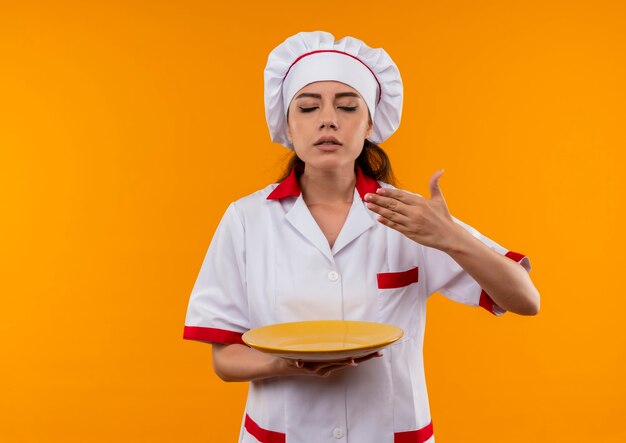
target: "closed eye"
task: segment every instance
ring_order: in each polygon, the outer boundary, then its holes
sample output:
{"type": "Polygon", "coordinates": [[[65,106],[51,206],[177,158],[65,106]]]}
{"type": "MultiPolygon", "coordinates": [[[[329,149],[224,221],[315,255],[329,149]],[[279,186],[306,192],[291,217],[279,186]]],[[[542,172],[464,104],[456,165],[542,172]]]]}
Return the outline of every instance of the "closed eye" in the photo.
{"type": "MultiPolygon", "coordinates": [[[[355,111],[358,107],[359,106],[355,106],[353,107],[339,107],[339,109],[342,109],[346,111],[351,112],[355,111]]],[[[302,111],[300,112],[310,112],[319,107],[312,107],[306,108],[300,107],[298,108],[302,111]]]]}

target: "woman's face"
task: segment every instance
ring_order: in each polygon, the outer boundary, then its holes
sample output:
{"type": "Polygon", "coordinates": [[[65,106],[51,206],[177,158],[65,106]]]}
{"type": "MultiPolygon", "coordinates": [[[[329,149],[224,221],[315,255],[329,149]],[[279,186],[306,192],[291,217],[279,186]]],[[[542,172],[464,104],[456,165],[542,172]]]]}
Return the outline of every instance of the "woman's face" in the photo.
{"type": "Polygon", "coordinates": [[[289,105],[287,133],[294,146],[295,153],[307,164],[315,168],[330,169],[352,166],[361,152],[365,139],[371,136],[372,129],[366,103],[355,89],[343,83],[335,81],[319,81],[308,84],[297,92],[289,105]],[[321,137],[334,137],[340,144],[318,144],[321,137]]]}

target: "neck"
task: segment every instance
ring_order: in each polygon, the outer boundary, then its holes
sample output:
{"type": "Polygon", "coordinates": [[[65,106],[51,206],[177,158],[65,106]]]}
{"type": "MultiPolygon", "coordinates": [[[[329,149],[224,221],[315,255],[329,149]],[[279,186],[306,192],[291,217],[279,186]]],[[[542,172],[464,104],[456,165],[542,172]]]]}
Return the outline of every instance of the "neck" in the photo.
{"type": "Polygon", "coordinates": [[[356,177],[353,164],[349,164],[346,167],[334,169],[316,169],[307,165],[303,173],[299,178],[303,198],[307,205],[316,204],[337,204],[352,203],[354,195],[354,190],[356,182],[356,177]]]}

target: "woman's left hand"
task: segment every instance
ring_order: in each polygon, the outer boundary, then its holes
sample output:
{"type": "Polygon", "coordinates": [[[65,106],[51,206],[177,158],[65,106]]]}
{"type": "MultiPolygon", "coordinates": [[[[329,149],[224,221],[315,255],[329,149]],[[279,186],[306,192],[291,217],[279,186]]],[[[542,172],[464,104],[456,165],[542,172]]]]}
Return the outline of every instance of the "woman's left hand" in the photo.
{"type": "Polygon", "coordinates": [[[429,199],[397,189],[379,188],[375,194],[368,193],[365,197],[367,207],[381,216],[377,220],[383,224],[400,232],[409,238],[423,245],[439,249],[445,251],[452,243],[462,228],[453,221],[438,183],[443,171],[436,171],[431,177],[429,185],[431,198],[429,199]]]}

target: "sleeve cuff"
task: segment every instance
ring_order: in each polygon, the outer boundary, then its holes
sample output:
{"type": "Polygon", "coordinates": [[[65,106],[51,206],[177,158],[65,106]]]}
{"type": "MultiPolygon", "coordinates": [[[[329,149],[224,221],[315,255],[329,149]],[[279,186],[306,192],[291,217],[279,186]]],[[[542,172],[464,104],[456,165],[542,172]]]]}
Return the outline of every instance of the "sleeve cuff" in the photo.
{"type": "Polygon", "coordinates": [[[212,343],[231,344],[245,344],[242,339],[243,333],[221,329],[196,326],[185,326],[184,329],[183,339],[200,341],[212,343]]]}
{"type": "Polygon", "coordinates": [[[486,292],[483,289],[480,295],[479,305],[485,309],[489,312],[496,316],[501,316],[507,311],[502,308],[496,304],[486,292]]]}
{"type": "MultiPolygon", "coordinates": [[[[479,305],[485,309],[489,312],[496,316],[500,316],[507,312],[506,310],[497,305],[485,291],[481,287],[481,292],[479,301],[479,305]]],[[[512,251],[508,251],[505,256],[519,263],[529,273],[531,268],[529,259],[523,254],[516,252],[512,251]]]]}

